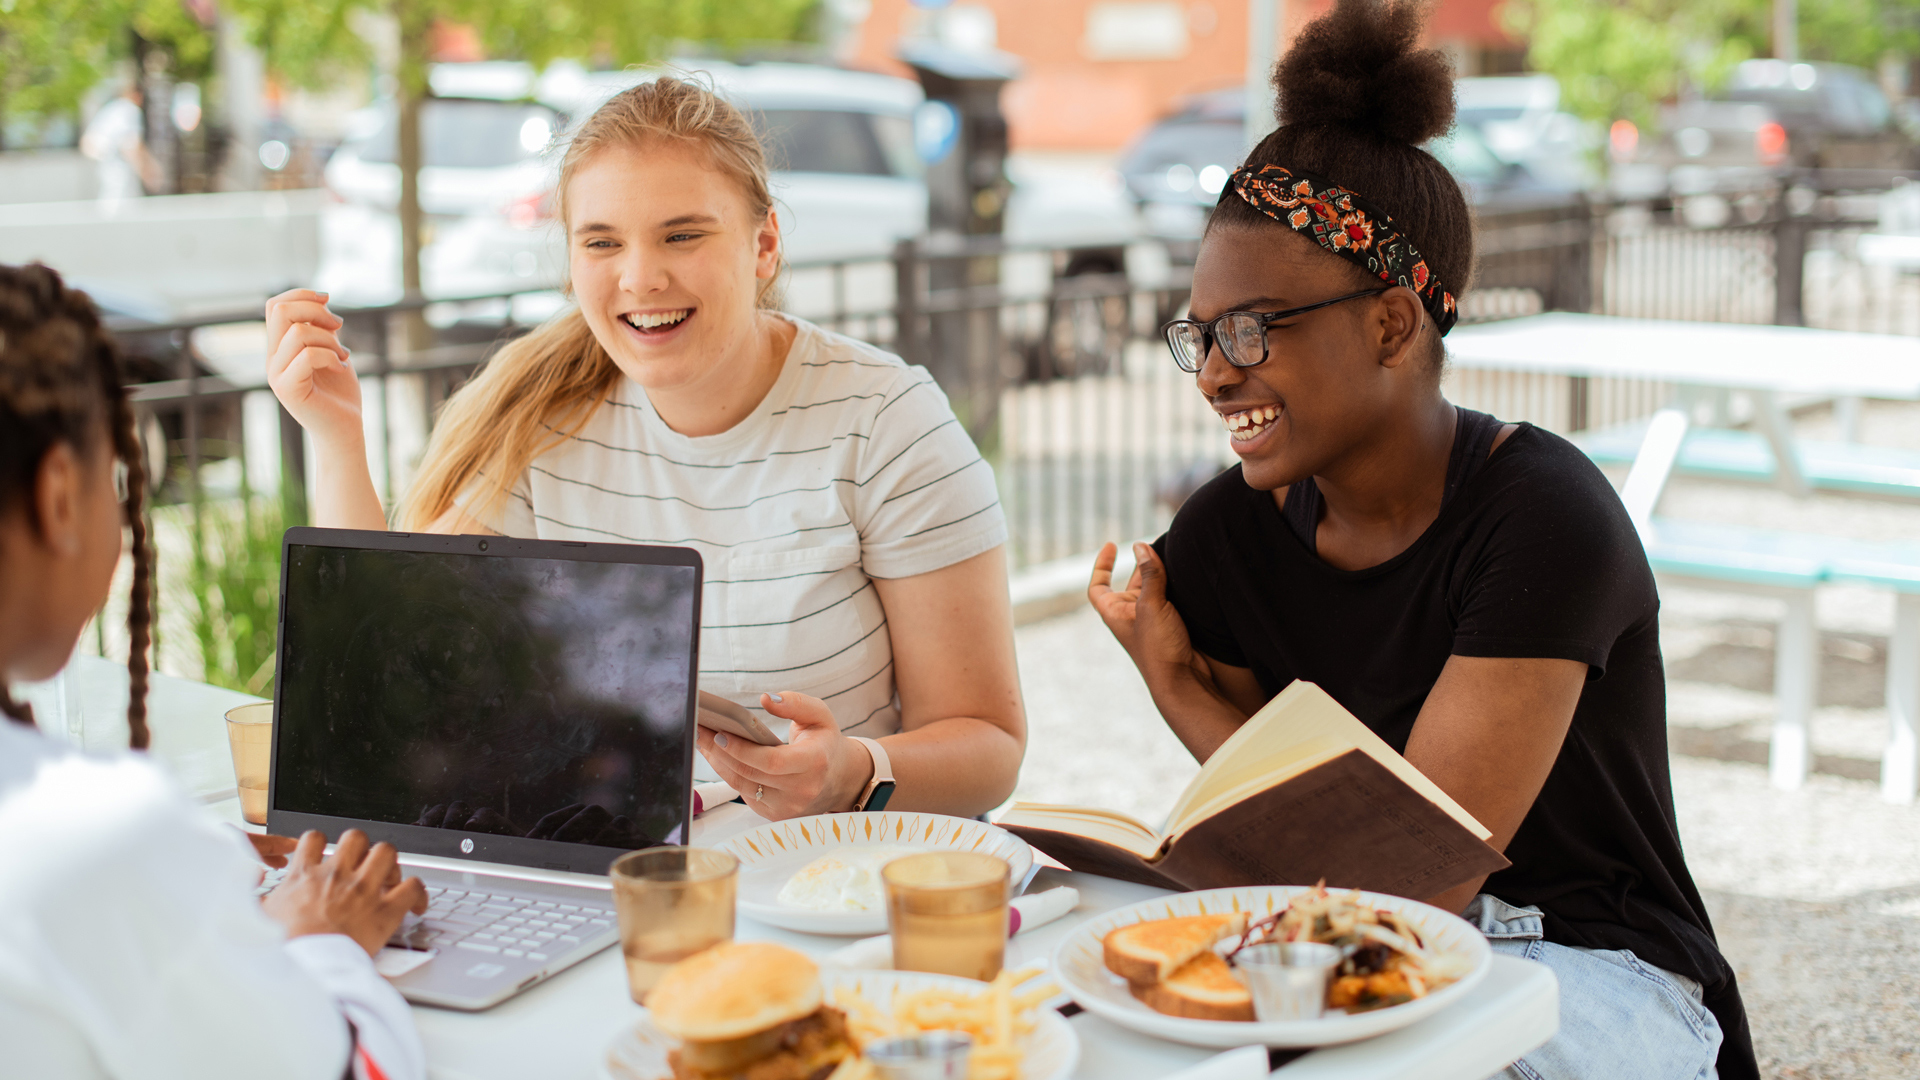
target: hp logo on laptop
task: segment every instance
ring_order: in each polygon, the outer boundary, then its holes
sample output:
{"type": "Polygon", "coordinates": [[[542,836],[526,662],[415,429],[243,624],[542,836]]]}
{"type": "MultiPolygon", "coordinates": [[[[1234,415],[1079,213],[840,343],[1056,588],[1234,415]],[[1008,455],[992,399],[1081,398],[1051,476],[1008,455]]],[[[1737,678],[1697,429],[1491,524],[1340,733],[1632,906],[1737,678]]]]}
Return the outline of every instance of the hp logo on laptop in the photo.
{"type": "Polygon", "coordinates": [[[470,838],[463,838],[460,843],[460,849],[462,853],[469,854],[473,852],[474,848],[474,841],[470,838]]]}

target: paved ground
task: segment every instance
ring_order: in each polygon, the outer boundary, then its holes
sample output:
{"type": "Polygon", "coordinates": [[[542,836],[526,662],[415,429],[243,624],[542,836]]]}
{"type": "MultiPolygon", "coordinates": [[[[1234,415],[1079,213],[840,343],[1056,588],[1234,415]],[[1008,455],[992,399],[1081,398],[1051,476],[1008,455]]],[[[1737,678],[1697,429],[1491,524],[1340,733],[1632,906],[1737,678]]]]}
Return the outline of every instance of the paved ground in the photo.
{"type": "MultiPolygon", "coordinates": [[[[1769,788],[1764,768],[1766,727],[1771,711],[1773,609],[1766,601],[1670,588],[1663,593],[1662,637],[1668,666],[1675,798],[1689,861],[1744,988],[1765,1076],[1789,1080],[1920,1077],[1920,807],[1883,804],[1875,783],[1884,731],[1885,646],[1893,609],[1887,598],[1865,590],[1829,590],[1818,598],[1825,662],[1813,734],[1818,770],[1803,790],[1786,794],[1769,788]]],[[[1017,798],[1102,805],[1157,822],[1197,767],[1160,721],[1128,660],[1091,613],[1086,610],[1020,628],[1017,640],[1033,737],[1017,798]]],[[[1920,536],[1920,507],[1826,496],[1799,502],[1763,489],[1677,482],[1661,509],[1671,515],[1833,531],[1863,537],[1920,536]]],[[[1920,409],[1876,405],[1865,418],[1864,440],[1884,444],[1920,444],[1920,409]]],[[[1818,414],[1801,423],[1811,434],[1827,422],[1818,414]]]]}

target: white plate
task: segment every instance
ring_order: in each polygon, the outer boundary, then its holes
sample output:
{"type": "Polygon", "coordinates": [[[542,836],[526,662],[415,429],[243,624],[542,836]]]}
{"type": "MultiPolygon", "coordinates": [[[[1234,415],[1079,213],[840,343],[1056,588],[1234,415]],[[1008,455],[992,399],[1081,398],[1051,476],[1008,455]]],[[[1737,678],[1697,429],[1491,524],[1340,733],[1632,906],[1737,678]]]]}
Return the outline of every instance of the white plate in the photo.
{"type": "Polygon", "coordinates": [[[1019,887],[1034,863],[1033,851],[1025,842],[994,825],[971,819],[924,813],[884,812],[823,815],[771,822],[727,840],[718,846],[739,858],[738,905],[740,913],[766,924],[797,931],[827,935],[858,936],[882,934],[888,930],[884,907],[874,910],[820,912],[780,904],[776,897],[792,875],[817,858],[836,849],[881,846],[920,850],[974,851],[998,856],[1009,862],[1012,886],[1019,887]]]}
{"type": "Polygon", "coordinates": [[[1102,939],[1112,929],[1146,920],[1244,910],[1257,919],[1285,907],[1291,897],[1310,890],[1304,886],[1271,886],[1212,890],[1161,897],[1121,908],[1080,925],[1055,949],[1051,967],[1063,989],[1085,1010],[1143,1034],[1193,1045],[1226,1049],[1252,1044],[1280,1047],[1318,1046],[1355,1041],[1402,1028],[1449,1006],[1470,991],[1487,973],[1492,953],[1483,936],[1467,922],[1440,909],[1400,897],[1361,892],[1363,903],[1398,914],[1417,929],[1430,950],[1464,956],[1472,965],[1467,976],[1414,1001],[1356,1014],[1332,1012],[1316,1020],[1273,1022],[1208,1021],[1170,1016],[1153,1011],[1133,997],[1125,981],[1107,970],[1102,959],[1102,939]]]}
{"type": "MultiPolygon", "coordinates": [[[[936,987],[975,992],[983,991],[987,984],[973,980],[927,973],[822,970],[822,985],[830,1004],[843,992],[858,993],[884,1009],[899,995],[936,987]]],[[[644,1018],[609,1044],[603,1063],[605,1080],[672,1080],[666,1056],[678,1044],[644,1018]]],[[[1068,1080],[1078,1062],[1080,1045],[1073,1029],[1055,1010],[1042,1006],[1036,1011],[1037,1028],[1026,1037],[1020,1080],[1068,1080]]]]}

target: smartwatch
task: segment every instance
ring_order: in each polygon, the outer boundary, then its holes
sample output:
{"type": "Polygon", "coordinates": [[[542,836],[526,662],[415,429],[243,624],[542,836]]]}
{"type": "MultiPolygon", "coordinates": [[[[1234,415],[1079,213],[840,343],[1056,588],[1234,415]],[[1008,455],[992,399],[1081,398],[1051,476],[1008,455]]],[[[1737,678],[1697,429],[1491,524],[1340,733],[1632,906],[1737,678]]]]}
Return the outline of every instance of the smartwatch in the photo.
{"type": "Polygon", "coordinates": [[[873,767],[872,776],[853,807],[853,812],[878,812],[886,807],[896,787],[888,756],[878,741],[863,737],[849,737],[854,741],[863,745],[871,756],[873,767]]]}

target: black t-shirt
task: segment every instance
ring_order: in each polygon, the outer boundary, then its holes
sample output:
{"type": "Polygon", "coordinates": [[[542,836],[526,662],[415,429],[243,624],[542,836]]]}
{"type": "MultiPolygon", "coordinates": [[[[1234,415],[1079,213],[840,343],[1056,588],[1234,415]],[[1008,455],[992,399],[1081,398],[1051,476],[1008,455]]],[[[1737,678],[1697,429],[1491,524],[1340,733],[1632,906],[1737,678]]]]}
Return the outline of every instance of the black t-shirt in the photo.
{"type": "Polygon", "coordinates": [[[1346,572],[1321,561],[1313,550],[1320,495],[1310,479],[1289,487],[1284,514],[1269,492],[1249,488],[1237,466],[1210,481],[1187,502],[1156,546],[1168,567],[1169,593],[1198,650],[1221,662],[1251,669],[1268,696],[1297,678],[1315,682],[1402,753],[1414,722],[1449,656],[1569,659],[1589,664],[1589,674],[1562,749],[1536,801],[1505,851],[1513,866],[1490,876],[1483,890],[1511,903],[1540,907],[1547,941],[1594,949],[1629,949],[1645,961],[1699,980],[1725,1035],[1718,1068],[1724,1080],[1758,1075],[1732,969],[1719,952],[1704,906],[1683,859],[1671,794],[1656,587],[1643,548],[1614,488],[1578,449],[1551,433],[1523,424],[1489,457],[1499,421],[1461,408],[1441,511],[1431,527],[1405,551],[1376,567],[1346,572]]]}

